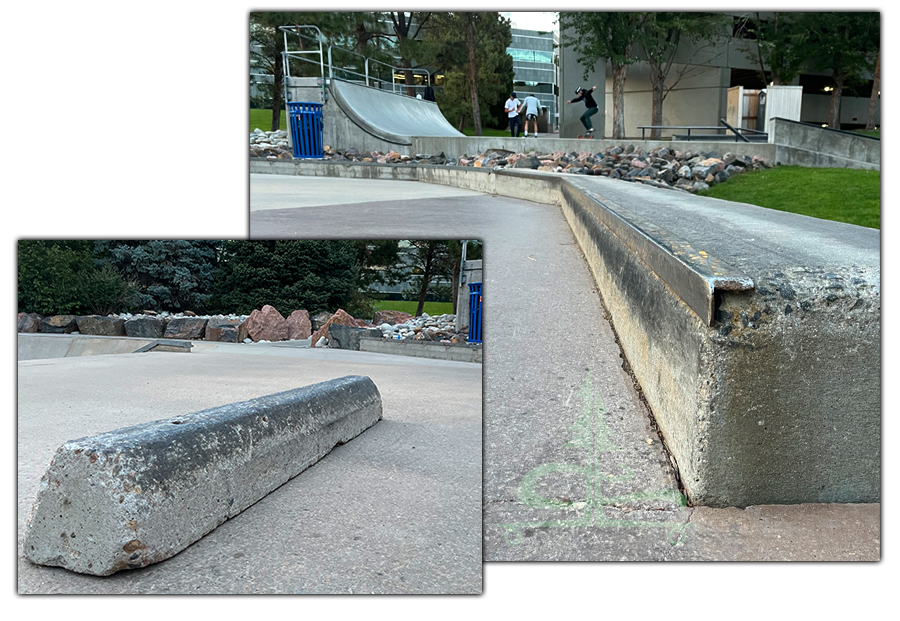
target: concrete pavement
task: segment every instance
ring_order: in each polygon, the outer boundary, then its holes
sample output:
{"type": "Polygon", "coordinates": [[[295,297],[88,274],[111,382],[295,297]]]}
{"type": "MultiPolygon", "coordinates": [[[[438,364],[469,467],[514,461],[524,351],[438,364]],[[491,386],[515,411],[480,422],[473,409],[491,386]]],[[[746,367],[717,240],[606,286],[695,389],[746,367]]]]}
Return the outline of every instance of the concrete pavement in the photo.
{"type": "MultiPolygon", "coordinates": [[[[459,190],[414,182],[396,182],[391,200],[358,201],[360,195],[374,197],[382,181],[354,180],[354,201],[339,200],[329,205],[310,204],[310,177],[251,175],[250,218],[251,238],[413,237],[476,238],[485,242],[484,560],[851,560],[878,560],[880,549],[880,505],[808,505],[738,509],[696,509],[683,506],[674,473],[627,370],[588,268],[558,207],[495,196],[448,194],[459,190]]],[[[350,180],[334,179],[332,188],[342,187],[350,180]]]]}
{"type": "Polygon", "coordinates": [[[20,593],[477,593],[482,589],[481,468],[482,365],[348,351],[219,344],[199,352],[101,355],[24,361],[18,363],[18,588],[20,593]],[[68,440],[134,424],[169,417],[302,386],[349,374],[369,375],[381,391],[385,419],[350,442],[337,447],[322,460],[177,555],[159,564],[102,578],[31,564],[22,555],[23,528],[41,477],[57,447],[68,440]]]}

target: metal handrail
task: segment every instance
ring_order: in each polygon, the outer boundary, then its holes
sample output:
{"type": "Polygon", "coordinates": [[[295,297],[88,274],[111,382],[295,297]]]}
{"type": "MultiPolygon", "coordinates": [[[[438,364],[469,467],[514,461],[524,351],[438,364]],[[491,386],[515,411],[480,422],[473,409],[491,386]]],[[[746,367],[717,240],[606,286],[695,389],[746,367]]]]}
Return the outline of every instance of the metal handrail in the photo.
{"type": "Polygon", "coordinates": [[[325,40],[324,34],[316,25],[295,25],[293,26],[280,26],[279,29],[283,31],[284,43],[284,51],[282,52],[283,72],[284,77],[283,81],[284,101],[287,102],[291,99],[288,96],[288,87],[290,75],[290,66],[289,59],[293,57],[299,60],[308,61],[301,56],[304,54],[318,54],[320,67],[320,75],[323,79],[323,92],[324,90],[324,58],[322,45],[325,40]],[[319,48],[317,53],[315,50],[305,51],[289,51],[287,34],[291,32],[299,37],[317,41],[319,48]],[[314,29],[319,34],[316,39],[301,34],[300,29],[314,29]]]}

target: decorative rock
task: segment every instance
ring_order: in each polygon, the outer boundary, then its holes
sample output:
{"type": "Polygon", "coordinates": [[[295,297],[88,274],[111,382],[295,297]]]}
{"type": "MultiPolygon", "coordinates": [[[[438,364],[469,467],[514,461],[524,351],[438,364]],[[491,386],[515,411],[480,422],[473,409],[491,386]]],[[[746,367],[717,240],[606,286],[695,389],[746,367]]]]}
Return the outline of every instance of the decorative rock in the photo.
{"type": "Polygon", "coordinates": [[[125,336],[126,332],[124,326],[125,320],[118,317],[109,317],[97,315],[92,315],[88,316],[80,316],[76,317],[76,321],[79,333],[87,335],[114,336],[125,336]]]}
{"type": "Polygon", "coordinates": [[[17,332],[22,333],[36,333],[41,331],[41,321],[43,318],[40,314],[34,313],[18,313],[17,318],[17,332]]]}
{"type": "Polygon", "coordinates": [[[329,321],[333,314],[324,311],[317,314],[311,318],[312,328],[313,331],[316,331],[320,329],[329,321]]]}
{"type": "Polygon", "coordinates": [[[357,351],[360,349],[360,339],[368,337],[371,338],[381,338],[382,334],[380,330],[376,328],[362,328],[334,323],[329,326],[328,341],[328,347],[333,348],[347,349],[357,351]]]}
{"type": "Polygon", "coordinates": [[[288,340],[299,340],[311,337],[312,326],[309,315],[308,310],[294,310],[286,320],[288,327],[288,340]]]}
{"type": "Polygon", "coordinates": [[[249,335],[255,343],[261,340],[272,341],[285,341],[288,337],[288,324],[284,317],[273,307],[269,305],[265,305],[261,310],[254,310],[248,318],[246,323],[249,335]]]}
{"type": "Polygon", "coordinates": [[[375,312],[373,319],[373,324],[381,325],[382,324],[395,325],[399,323],[403,323],[415,317],[411,314],[400,311],[392,310],[383,310],[375,312]]]}
{"type": "Polygon", "coordinates": [[[248,330],[245,321],[220,318],[210,318],[206,326],[205,333],[205,340],[210,341],[234,343],[240,343],[245,341],[248,337],[248,330]]]}
{"type": "Polygon", "coordinates": [[[203,339],[208,318],[199,318],[183,317],[171,319],[166,326],[163,338],[188,339],[203,339]]]}
{"type": "Polygon", "coordinates": [[[41,322],[41,332],[46,333],[71,333],[77,329],[77,324],[74,315],[58,315],[44,318],[41,322]]]}
{"type": "Polygon", "coordinates": [[[318,330],[313,334],[311,342],[318,343],[321,338],[328,338],[329,326],[333,324],[353,326],[357,326],[357,320],[347,313],[342,309],[338,309],[338,311],[318,330]]]}
{"type": "Polygon", "coordinates": [[[162,338],[165,330],[165,326],[162,320],[154,316],[137,316],[130,319],[126,320],[124,326],[125,332],[129,337],[150,338],[157,339],[162,338]]]}

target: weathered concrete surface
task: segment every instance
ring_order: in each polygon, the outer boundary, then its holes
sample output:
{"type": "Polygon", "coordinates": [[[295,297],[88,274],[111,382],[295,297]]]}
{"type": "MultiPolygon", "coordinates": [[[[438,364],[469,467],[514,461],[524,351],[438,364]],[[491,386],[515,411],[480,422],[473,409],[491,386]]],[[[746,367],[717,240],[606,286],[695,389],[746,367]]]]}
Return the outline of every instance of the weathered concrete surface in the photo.
{"type": "Polygon", "coordinates": [[[483,358],[483,350],[482,346],[459,344],[447,344],[435,342],[424,342],[404,339],[392,340],[380,338],[374,339],[365,338],[359,340],[359,350],[363,351],[420,357],[426,358],[464,362],[481,363],[483,358]]]}
{"type": "Polygon", "coordinates": [[[77,356],[131,353],[153,342],[153,339],[88,336],[68,334],[18,334],[17,339],[17,357],[19,361],[77,356]]]}
{"type": "MultiPolygon", "coordinates": [[[[378,200],[380,181],[355,180],[352,194],[338,196],[331,205],[321,205],[317,199],[333,198],[348,181],[251,174],[251,236],[256,237],[332,237],[335,218],[342,219],[342,235],[396,236],[396,222],[404,221],[404,236],[427,236],[438,230],[448,237],[483,239],[486,256],[485,282],[492,292],[491,303],[485,305],[485,321],[490,330],[485,376],[485,469],[484,551],[485,560],[689,560],[749,558],[789,559],[808,558],[804,545],[818,551],[815,558],[878,560],[879,505],[799,505],[796,514],[787,506],[760,524],[758,509],[692,509],[668,502],[645,511],[637,495],[620,507],[601,504],[617,490],[632,494],[677,492],[655,431],[650,430],[631,379],[621,369],[621,353],[581,253],[570,233],[558,208],[495,196],[435,196],[436,188],[420,183],[395,184],[392,200],[378,200]],[[631,468],[632,478],[613,487],[602,485],[592,497],[575,474],[556,470],[537,482],[534,476],[560,464],[581,467],[584,453],[569,445],[584,402],[579,393],[592,363],[596,393],[607,407],[612,439],[623,451],[600,453],[599,472],[621,477],[631,468]],[[716,526],[701,530],[692,517],[698,511],[713,517],[722,515],[716,526]],[[506,539],[520,522],[522,538],[514,545],[506,539]],[[831,537],[840,537],[847,546],[831,546],[835,554],[827,556],[831,537]],[[629,526],[644,519],[659,526],[629,526]],[[533,296],[542,287],[554,295],[533,296]],[[518,498],[518,490],[539,492],[518,498]],[[672,546],[669,535],[683,535],[672,546]]],[[[733,237],[720,243],[752,249],[754,237],[733,237]]],[[[664,214],[664,208],[649,202],[648,208],[664,214]]],[[[659,191],[671,201],[679,193],[659,191]]],[[[685,218],[685,228],[697,221],[685,218]]]]}
{"type": "Polygon", "coordinates": [[[229,405],[68,441],[58,449],[44,476],[27,526],[23,545],[26,557],[34,563],[61,567],[81,573],[103,576],[156,563],[176,554],[325,456],[335,446],[349,441],[382,419],[382,400],[374,383],[367,377],[350,376],[229,405]]]}
{"type": "Polygon", "coordinates": [[[84,357],[20,362],[18,370],[18,589],[20,593],[144,594],[161,593],[476,593],[481,591],[481,366],[356,352],[265,345],[194,343],[196,352],[189,356],[163,353],[84,357]],[[99,577],[33,564],[25,559],[22,546],[25,520],[40,486],[40,479],[57,447],[69,439],[253,398],[349,374],[370,376],[382,394],[384,420],[350,442],[335,448],[319,462],[169,560],[137,570],[99,577]]]}
{"type": "Polygon", "coordinates": [[[860,134],[813,126],[780,118],[773,118],[770,123],[769,131],[776,146],[774,162],[781,165],[793,165],[822,168],[826,167],[880,170],[881,154],[881,140],[860,134]]]}
{"type": "Polygon", "coordinates": [[[693,503],[712,506],[825,502],[878,502],[880,498],[880,250],[879,231],[750,206],[595,179],[575,182],[592,200],[567,200],[563,208],[597,281],[625,353],[660,426],[664,438],[680,469],[681,479],[693,503]],[[678,285],[652,269],[602,222],[610,208],[626,219],[651,220],[658,229],[654,234],[679,239],[702,255],[716,257],[752,279],[756,288],[745,292],[716,292],[715,322],[710,327],[677,295],[678,285]]]}

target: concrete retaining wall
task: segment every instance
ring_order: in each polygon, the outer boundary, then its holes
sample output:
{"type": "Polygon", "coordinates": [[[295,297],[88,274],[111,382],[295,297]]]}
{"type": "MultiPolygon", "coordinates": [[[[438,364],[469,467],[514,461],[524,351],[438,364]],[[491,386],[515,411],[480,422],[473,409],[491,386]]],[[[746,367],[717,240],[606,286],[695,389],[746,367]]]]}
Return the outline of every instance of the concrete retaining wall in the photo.
{"type": "MultiPolygon", "coordinates": [[[[630,366],[640,384],[692,503],[714,506],[880,501],[880,236],[877,230],[601,178],[525,171],[495,171],[421,166],[414,168],[418,180],[560,205],[590,266],[630,366]]],[[[342,176],[348,169],[321,164],[320,172],[342,176]]]]}
{"type": "Polygon", "coordinates": [[[364,338],[359,341],[360,351],[410,356],[452,361],[476,363],[482,363],[483,357],[483,350],[481,346],[405,340],[396,340],[364,338]]]}
{"type": "Polygon", "coordinates": [[[368,377],[349,376],[298,389],[67,442],[59,448],[42,479],[38,495],[26,528],[23,551],[31,562],[102,576],[168,559],[248,507],[326,455],[334,446],[349,441],[382,419],[381,395],[368,377]]]}
{"type": "Polygon", "coordinates": [[[881,140],[859,134],[814,126],[780,118],[776,118],[771,121],[769,131],[776,146],[775,163],[782,165],[794,165],[821,168],[829,167],[880,170],[881,140]]]}

